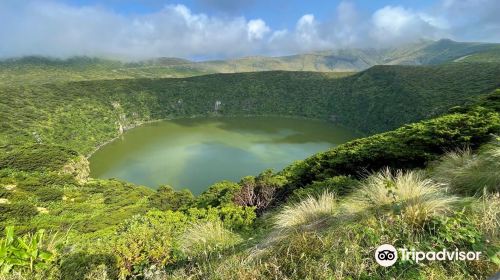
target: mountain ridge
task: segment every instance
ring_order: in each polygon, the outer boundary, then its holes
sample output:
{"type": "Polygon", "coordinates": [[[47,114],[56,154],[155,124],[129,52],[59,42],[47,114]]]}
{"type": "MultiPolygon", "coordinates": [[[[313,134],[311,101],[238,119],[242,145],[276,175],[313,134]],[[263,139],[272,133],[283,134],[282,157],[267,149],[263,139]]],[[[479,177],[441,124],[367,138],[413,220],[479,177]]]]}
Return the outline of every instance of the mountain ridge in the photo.
{"type": "Polygon", "coordinates": [[[447,39],[437,41],[420,41],[415,43],[393,48],[382,49],[368,48],[360,48],[329,50],[275,57],[259,56],[252,56],[223,60],[193,61],[180,58],[162,57],[133,62],[125,62],[111,59],[81,56],[62,59],[37,56],[30,56],[0,60],[0,85],[15,83],[46,83],[65,80],[86,80],[109,79],[138,78],[175,78],[217,73],[226,73],[272,71],[276,70],[293,71],[340,72],[358,72],[376,65],[432,65],[445,63],[500,62],[500,43],[457,42],[447,39]],[[27,77],[27,73],[32,76],[27,77]]]}

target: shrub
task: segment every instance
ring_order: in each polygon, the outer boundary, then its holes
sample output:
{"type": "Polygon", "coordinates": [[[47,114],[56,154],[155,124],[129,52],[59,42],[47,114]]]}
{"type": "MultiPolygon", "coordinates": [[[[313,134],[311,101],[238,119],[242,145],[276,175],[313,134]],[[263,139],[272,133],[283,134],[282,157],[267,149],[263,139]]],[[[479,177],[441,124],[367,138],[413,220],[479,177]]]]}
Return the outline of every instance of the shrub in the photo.
{"type": "Polygon", "coordinates": [[[389,210],[401,216],[408,223],[412,225],[421,225],[434,216],[443,214],[450,211],[457,199],[445,193],[442,185],[425,178],[421,172],[412,171],[404,172],[399,170],[392,174],[389,168],[368,177],[362,184],[360,188],[347,203],[346,206],[351,212],[368,211],[372,210],[376,212],[389,210]]]}
{"type": "Polygon", "coordinates": [[[194,257],[201,257],[208,258],[215,254],[219,254],[239,243],[242,239],[236,234],[226,229],[221,221],[210,221],[208,222],[196,223],[191,225],[186,231],[182,237],[182,247],[187,256],[194,257]]]}
{"type": "Polygon", "coordinates": [[[72,159],[78,156],[78,153],[70,149],[61,146],[38,144],[29,146],[21,147],[11,152],[0,158],[0,169],[5,168],[10,168],[25,171],[58,171],[67,163],[72,159]]]}
{"type": "Polygon", "coordinates": [[[150,206],[157,209],[162,210],[177,210],[180,208],[185,207],[187,208],[192,204],[194,200],[193,194],[188,190],[184,190],[178,191],[174,190],[171,186],[165,185],[159,187],[155,194],[149,197],[150,206]]]}
{"type": "Polygon", "coordinates": [[[305,187],[294,190],[292,194],[287,200],[296,202],[306,198],[310,196],[317,197],[326,191],[333,193],[339,196],[343,196],[351,192],[359,183],[359,181],[346,176],[334,176],[336,177],[329,178],[323,181],[315,182],[305,187]]]}
{"type": "Polygon", "coordinates": [[[326,220],[324,219],[331,217],[335,211],[336,201],[334,194],[327,192],[325,192],[317,198],[311,196],[303,200],[299,203],[285,206],[283,210],[275,216],[275,226],[279,229],[284,229],[297,226],[314,226],[326,220]]]}
{"type": "Polygon", "coordinates": [[[6,197],[10,196],[11,192],[6,189],[5,188],[0,186],[0,198],[8,198],[6,197]]]}
{"type": "Polygon", "coordinates": [[[329,151],[317,154],[285,170],[283,174],[288,174],[289,183],[287,187],[295,188],[307,185],[314,181],[321,181],[333,176],[344,175],[360,176],[367,171],[377,171],[386,167],[407,169],[423,167],[427,163],[436,159],[447,151],[462,147],[468,146],[474,149],[490,140],[491,134],[500,132],[500,115],[496,112],[482,108],[476,108],[466,113],[456,113],[404,126],[395,130],[352,141],[334,148],[329,151]]]}
{"type": "Polygon", "coordinates": [[[94,254],[90,254],[83,252],[78,252],[64,256],[60,265],[60,278],[63,280],[73,280],[100,279],[98,278],[90,278],[91,275],[100,277],[105,276],[110,278],[100,278],[103,279],[114,279],[118,278],[117,258],[111,254],[104,254],[100,253],[94,254]],[[98,271],[99,275],[96,275],[98,271]]]}
{"type": "Polygon", "coordinates": [[[232,204],[228,204],[222,207],[212,208],[213,207],[205,208],[193,208],[187,209],[186,214],[186,218],[191,222],[195,223],[201,221],[223,221],[225,227],[235,230],[245,230],[250,228],[256,218],[255,207],[245,207],[239,206],[232,204]]]}
{"type": "Polygon", "coordinates": [[[61,200],[64,194],[64,192],[58,188],[52,187],[42,187],[44,188],[37,189],[35,193],[40,201],[45,202],[53,201],[57,201],[61,200]]]}
{"type": "Polygon", "coordinates": [[[500,147],[497,142],[486,147],[477,154],[473,154],[469,148],[450,152],[441,158],[439,162],[435,163],[431,171],[431,175],[438,181],[448,184],[454,192],[469,195],[481,194],[484,188],[489,192],[500,192],[500,147]]]}
{"type": "Polygon", "coordinates": [[[223,206],[218,209],[220,218],[224,223],[225,226],[231,229],[238,230],[245,230],[250,228],[256,218],[255,207],[245,207],[234,205],[230,204],[223,206]]]}
{"type": "Polygon", "coordinates": [[[235,183],[228,181],[223,181],[215,184],[211,186],[205,191],[196,198],[196,204],[198,208],[215,207],[222,205],[228,204],[232,203],[234,199],[234,195],[241,189],[241,186],[235,183]]]}
{"type": "Polygon", "coordinates": [[[19,221],[24,221],[28,220],[39,213],[36,207],[28,202],[16,202],[18,203],[6,204],[0,204],[0,221],[4,221],[8,219],[15,219],[19,221]]]}
{"type": "Polygon", "coordinates": [[[286,182],[286,178],[281,175],[274,175],[272,170],[266,170],[256,177],[250,176],[245,177],[240,181],[241,188],[234,196],[234,203],[241,206],[254,206],[258,214],[260,213],[272,204],[277,196],[278,191],[286,182]]]}
{"type": "Polygon", "coordinates": [[[146,268],[152,265],[161,267],[175,262],[181,258],[181,250],[178,238],[183,233],[186,223],[186,219],[185,215],[179,212],[165,211],[167,212],[152,211],[142,216],[136,216],[128,220],[117,228],[115,239],[111,242],[109,250],[115,252],[117,259],[121,277],[125,277],[139,274],[146,268]]]}
{"type": "Polygon", "coordinates": [[[469,274],[474,276],[479,279],[486,278],[497,272],[500,264],[499,253],[500,248],[498,244],[498,236],[491,240],[487,240],[485,233],[481,231],[481,227],[474,223],[473,218],[466,210],[461,210],[448,217],[434,217],[428,225],[429,236],[427,240],[427,249],[429,250],[458,248],[463,251],[478,251],[483,253],[479,260],[472,262],[467,262],[462,265],[461,269],[468,271],[469,274]]]}

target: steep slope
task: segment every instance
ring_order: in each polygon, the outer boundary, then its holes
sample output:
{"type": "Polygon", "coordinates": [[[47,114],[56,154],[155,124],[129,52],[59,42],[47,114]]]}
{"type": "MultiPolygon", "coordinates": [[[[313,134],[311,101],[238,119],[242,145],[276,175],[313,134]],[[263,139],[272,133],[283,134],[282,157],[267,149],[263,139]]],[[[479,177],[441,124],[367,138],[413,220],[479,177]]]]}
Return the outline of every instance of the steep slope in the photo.
{"type": "Polygon", "coordinates": [[[497,172],[500,144],[491,135],[500,133],[499,90],[470,106],[455,109],[456,112],[402,127],[395,130],[352,141],[294,164],[277,174],[266,170],[257,176],[246,176],[238,183],[225,181],[214,184],[196,198],[186,191],[176,191],[166,185],[157,191],[115,180],[76,180],[72,175],[54,173],[65,157],[74,157],[74,152],[54,146],[36,145],[0,156],[0,226],[6,229],[5,237],[0,237],[7,256],[0,265],[5,279],[126,279],[158,276],[162,279],[235,279],[274,279],[278,278],[295,279],[391,279],[395,278],[414,279],[485,279],[498,271],[498,197],[497,172]],[[436,262],[431,265],[416,265],[410,261],[400,262],[388,269],[377,264],[373,256],[379,244],[392,244],[397,248],[407,247],[425,251],[451,250],[482,252],[482,257],[466,265],[462,261],[436,262]],[[445,152],[465,146],[482,149],[473,155],[463,152],[457,157],[455,153],[452,165],[467,181],[467,186],[483,193],[483,183],[492,185],[493,189],[479,198],[459,194],[455,185],[442,183],[429,167],[424,170],[390,170],[385,168],[425,167],[449,162],[451,153],[440,159],[445,152]],[[33,167],[40,159],[51,164],[42,170],[33,167]],[[366,179],[358,177],[367,170],[376,172],[366,179]],[[21,235],[43,229],[34,237],[21,235]],[[483,178],[496,178],[489,183],[483,178]],[[269,204],[254,203],[264,200],[269,204]],[[53,234],[52,230],[66,234],[53,234]],[[29,269],[34,263],[36,270],[29,269]]]}
{"type": "Polygon", "coordinates": [[[476,64],[460,63],[437,66],[377,66],[352,76],[338,78],[331,74],[308,72],[262,72],[231,74],[218,74],[179,79],[144,79],[89,81],[6,87],[0,88],[0,116],[1,120],[0,147],[6,149],[24,143],[61,143],[84,154],[91,152],[97,146],[119,135],[121,128],[126,129],[147,121],[169,118],[228,115],[279,115],[330,120],[368,134],[388,130],[404,124],[439,115],[454,106],[466,103],[482,93],[488,92],[500,85],[500,65],[493,63],[476,64]],[[215,109],[215,102],[222,103],[215,109]]]}

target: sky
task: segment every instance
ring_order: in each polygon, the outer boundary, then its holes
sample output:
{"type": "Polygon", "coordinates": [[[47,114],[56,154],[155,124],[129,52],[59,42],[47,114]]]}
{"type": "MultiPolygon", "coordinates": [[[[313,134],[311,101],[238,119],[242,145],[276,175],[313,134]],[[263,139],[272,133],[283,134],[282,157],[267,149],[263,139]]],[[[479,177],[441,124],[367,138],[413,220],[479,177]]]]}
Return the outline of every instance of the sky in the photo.
{"type": "Polygon", "coordinates": [[[81,55],[135,60],[159,57],[177,57],[196,60],[219,59],[258,55],[275,56],[343,48],[387,48],[424,40],[435,40],[446,38],[461,41],[500,42],[500,0],[422,0],[418,1],[394,0],[263,0],[107,0],[0,0],[0,58],[36,55],[64,58],[81,55]]]}

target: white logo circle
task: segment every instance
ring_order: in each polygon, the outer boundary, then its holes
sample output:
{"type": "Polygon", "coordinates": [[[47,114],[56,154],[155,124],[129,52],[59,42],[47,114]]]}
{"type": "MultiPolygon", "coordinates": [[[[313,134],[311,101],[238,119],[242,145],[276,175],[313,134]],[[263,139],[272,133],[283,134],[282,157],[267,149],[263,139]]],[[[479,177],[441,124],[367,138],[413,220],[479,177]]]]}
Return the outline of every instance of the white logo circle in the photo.
{"type": "Polygon", "coordinates": [[[375,252],[375,259],[378,264],[385,267],[391,266],[396,262],[398,257],[396,248],[389,244],[383,244],[378,247],[375,252]]]}

